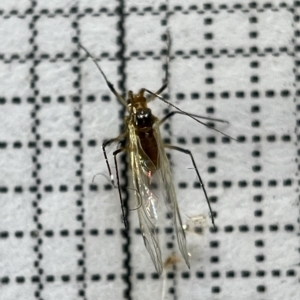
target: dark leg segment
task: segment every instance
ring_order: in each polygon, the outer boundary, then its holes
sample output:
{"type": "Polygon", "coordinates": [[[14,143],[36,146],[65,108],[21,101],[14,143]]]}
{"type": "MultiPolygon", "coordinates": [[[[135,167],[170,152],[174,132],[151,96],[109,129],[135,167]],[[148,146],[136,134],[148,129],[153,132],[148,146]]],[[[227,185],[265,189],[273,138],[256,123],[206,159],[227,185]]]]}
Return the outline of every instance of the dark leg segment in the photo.
{"type": "Polygon", "coordinates": [[[124,149],[117,149],[117,150],[113,152],[115,166],[116,168],[116,172],[117,184],[119,195],[121,206],[122,213],[124,222],[125,228],[128,229],[128,224],[125,213],[125,210],[122,198],[120,183],[119,176],[117,160],[116,156],[122,152],[127,150],[123,148],[124,149]]]}
{"type": "Polygon", "coordinates": [[[206,192],[205,187],[202,180],[199,172],[192,154],[190,150],[184,149],[176,146],[170,145],[165,145],[165,148],[173,149],[186,154],[189,155],[192,161],[192,163],[196,172],[197,176],[201,186],[203,189],[204,194],[211,214],[212,223],[215,228],[214,217],[210,203],[208,199],[207,193],[206,192]]]}
{"type": "Polygon", "coordinates": [[[162,87],[158,90],[157,90],[155,94],[151,95],[147,100],[147,104],[148,103],[156,98],[156,94],[160,94],[165,90],[168,85],[169,69],[170,54],[171,42],[171,37],[169,31],[167,31],[167,50],[166,63],[165,78],[164,78],[162,87]]]}
{"type": "Polygon", "coordinates": [[[103,153],[105,158],[108,170],[110,178],[111,181],[113,186],[116,187],[115,185],[113,176],[111,170],[109,162],[107,156],[105,148],[112,143],[118,141],[122,140],[126,136],[126,132],[117,137],[109,140],[103,143],[102,146],[103,153]]]}

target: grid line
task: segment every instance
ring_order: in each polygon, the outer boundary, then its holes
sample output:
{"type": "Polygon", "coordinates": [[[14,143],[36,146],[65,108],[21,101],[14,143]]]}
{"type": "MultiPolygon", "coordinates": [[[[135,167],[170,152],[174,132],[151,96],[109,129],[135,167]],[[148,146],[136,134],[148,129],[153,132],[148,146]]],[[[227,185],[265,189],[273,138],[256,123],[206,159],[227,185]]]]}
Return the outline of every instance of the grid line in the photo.
{"type": "MultiPolygon", "coordinates": [[[[217,6],[211,3],[203,3],[202,7],[197,5],[192,5],[187,8],[183,8],[182,6],[178,5],[172,7],[165,5],[161,5],[157,11],[150,6],[144,7],[142,10],[135,6],[128,7],[123,13],[125,17],[133,14],[140,15],[147,15],[145,14],[156,15],[163,14],[167,11],[169,15],[175,13],[181,13],[186,14],[190,13],[205,14],[216,14],[225,11],[228,13],[233,13],[237,11],[244,13],[256,12],[261,13],[268,11],[276,12],[284,9],[292,13],[300,6],[299,1],[293,1],[293,5],[283,2],[276,6],[270,2],[260,3],[253,1],[247,5],[241,2],[230,6],[224,3],[217,6]]],[[[52,18],[56,16],[62,16],[68,18],[74,14],[77,14],[78,8],[74,6],[70,8],[68,13],[65,8],[56,8],[53,12],[48,9],[42,9],[38,11],[31,8],[20,14],[18,10],[12,10],[8,12],[4,10],[0,9],[0,17],[5,18],[9,18],[13,17],[24,18],[28,15],[32,15],[33,14],[45,16],[52,18]]],[[[90,15],[96,17],[103,15],[111,16],[115,16],[119,14],[118,10],[119,8],[112,10],[108,8],[104,7],[95,12],[92,7],[87,7],[79,14],[79,18],[85,15],[90,15]]]]}

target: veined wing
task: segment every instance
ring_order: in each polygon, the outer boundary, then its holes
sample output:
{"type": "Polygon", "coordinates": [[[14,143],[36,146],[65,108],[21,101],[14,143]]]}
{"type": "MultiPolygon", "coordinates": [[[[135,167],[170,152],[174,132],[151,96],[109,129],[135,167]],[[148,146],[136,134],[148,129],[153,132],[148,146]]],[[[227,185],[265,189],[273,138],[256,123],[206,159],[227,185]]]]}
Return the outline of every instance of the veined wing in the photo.
{"type": "Polygon", "coordinates": [[[149,177],[143,168],[141,160],[146,159],[147,155],[143,151],[140,144],[139,137],[135,133],[135,129],[132,124],[128,124],[129,134],[129,142],[130,160],[133,180],[133,184],[139,220],[140,228],[144,241],[145,246],[151,257],[157,272],[161,275],[163,268],[162,257],[155,225],[157,216],[156,208],[157,200],[156,196],[151,192],[151,178],[149,174],[149,177]]]}
{"type": "Polygon", "coordinates": [[[188,252],[187,253],[186,238],[178,206],[175,190],[173,183],[172,176],[168,159],[165,152],[164,145],[162,139],[160,135],[158,122],[156,122],[153,127],[156,140],[158,147],[159,157],[160,171],[162,179],[164,186],[163,190],[165,203],[168,208],[172,214],[172,216],[176,233],[179,249],[181,253],[184,258],[187,265],[190,268],[188,252]]]}

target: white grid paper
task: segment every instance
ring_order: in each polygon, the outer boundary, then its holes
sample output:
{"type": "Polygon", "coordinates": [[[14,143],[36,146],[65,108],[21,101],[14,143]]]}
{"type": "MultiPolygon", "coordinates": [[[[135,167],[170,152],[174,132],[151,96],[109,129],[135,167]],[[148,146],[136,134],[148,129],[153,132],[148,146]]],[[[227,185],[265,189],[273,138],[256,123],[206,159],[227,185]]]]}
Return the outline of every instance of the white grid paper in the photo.
{"type": "MultiPolygon", "coordinates": [[[[297,1],[242,2],[214,0],[208,3],[197,1],[81,1],[2,1],[0,5],[0,207],[0,299],[121,299],[125,297],[132,299],[167,299],[295,299],[299,293],[299,230],[298,169],[297,161],[298,67],[299,5],[297,1]],[[169,27],[172,37],[169,94],[171,102],[189,112],[230,120],[230,125],[216,124],[217,128],[234,137],[240,137],[241,142],[225,142],[222,136],[182,116],[174,116],[162,130],[162,135],[175,144],[192,151],[216,213],[217,232],[212,232],[204,195],[199,188],[190,160],[181,153],[171,153],[171,163],[183,220],[188,223],[188,216],[203,214],[206,218],[202,234],[187,232],[188,249],[191,254],[191,270],[187,269],[182,259],[174,266],[168,267],[161,278],[156,278],[153,266],[140,235],[135,232],[138,227],[136,212],[131,211],[129,239],[124,238],[118,196],[115,190],[110,190],[108,181],[100,175],[91,183],[96,173],[108,174],[101,150],[103,140],[118,136],[122,121],[121,106],[112,95],[98,71],[81,50],[77,56],[76,38],[98,58],[107,76],[117,87],[123,77],[126,88],[136,91],[143,86],[155,91],[162,83],[165,43],[161,38],[169,27]],[[125,60],[118,59],[116,53],[122,51],[123,44],[125,60]],[[117,13],[124,4],[124,15],[117,13]]],[[[176,241],[167,230],[171,223],[162,217],[161,247],[167,252],[177,251],[176,241]],[[171,243],[175,248],[167,249],[171,243]]],[[[162,118],[165,105],[157,100],[150,105],[156,115],[162,118]]],[[[124,164],[120,162],[121,176],[124,182],[124,164]]]]}

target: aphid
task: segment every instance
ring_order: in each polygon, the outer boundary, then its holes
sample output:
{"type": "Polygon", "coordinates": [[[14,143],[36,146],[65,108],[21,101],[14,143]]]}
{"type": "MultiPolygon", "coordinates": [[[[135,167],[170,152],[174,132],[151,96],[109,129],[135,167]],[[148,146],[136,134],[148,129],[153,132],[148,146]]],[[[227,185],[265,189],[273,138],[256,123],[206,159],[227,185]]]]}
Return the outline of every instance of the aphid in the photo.
{"type": "MultiPolygon", "coordinates": [[[[106,147],[111,143],[126,139],[126,146],[113,152],[116,174],[117,184],[125,226],[127,226],[119,181],[117,162],[117,155],[125,151],[127,152],[130,158],[130,163],[132,174],[133,189],[135,196],[140,227],[146,249],[148,250],[157,272],[161,274],[163,270],[163,265],[159,243],[155,225],[158,216],[157,207],[158,200],[153,191],[152,182],[153,177],[156,173],[160,178],[163,185],[164,196],[164,200],[168,210],[172,216],[178,243],[179,249],[188,267],[190,267],[188,254],[186,244],[186,239],[178,206],[169,163],[166,155],[165,148],[176,150],[189,155],[208,204],[213,224],[214,220],[207,194],[192,154],[189,150],[181,148],[176,146],[164,144],[160,134],[159,127],[169,118],[176,114],[183,114],[188,116],[194,120],[220,133],[222,133],[197,119],[200,118],[223,122],[223,120],[213,119],[199,116],[185,112],[160,96],[167,86],[168,71],[166,71],[165,82],[157,92],[151,92],[143,87],[136,95],[131,91],[128,92],[128,97],[127,101],[116,91],[113,85],[107,78],[94,57],[81,45],[80,46],[94,62],[104,78],[109,89],[126,108],[128,114],[125,118],[125,131],[117,137],[103,143],[102,147],[108,170],[111,180],[114,186],[114,178],[106,154],[106,147]],[[156,98],[158,98],[174,108],[178,111],[173,111],[160,120],[153,115],[147,104],[156,98]],[[145,97],[146,92],[149,96],[145,97]]],[[[170,40],[169,38],[168,53],[170,46],[170,40]]]]}

